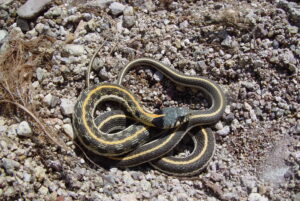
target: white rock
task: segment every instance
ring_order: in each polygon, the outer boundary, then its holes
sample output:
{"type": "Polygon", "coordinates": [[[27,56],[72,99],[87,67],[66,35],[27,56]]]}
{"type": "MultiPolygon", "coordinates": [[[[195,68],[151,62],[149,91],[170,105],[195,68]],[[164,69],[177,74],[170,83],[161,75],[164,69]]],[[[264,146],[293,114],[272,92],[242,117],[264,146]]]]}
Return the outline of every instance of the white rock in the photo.
{"type": "Polygon", "coordinates": [[[8,128],[8,126],[4,125],[0,125],[0,133],[4,133],[8,128]]]}
{"type": "Polygon", "coordinates": [[[22,121],[17,128],[18,129],[16,131],[18,135],[27,137],[31,136],[33,132],[32,131],[32,130],[27,121],[22,121]]]}
{"type": "Polygon", "coordinates": [[[252,108],[252,106],[246,102],[244,102],[244,106],[247,111],[250,111],[252,108]]]}
{"type": "Polygon", "coordinates": [[[42,33],[44,31],[45,25],[41,23],[39,23],[35,26],[35,30],[39,33],[42,33]]]}
{"type": "Polygon", "coordinates": [[[124,193],[120,194],[120,201],[137,201],[136,195],[133,193],[131,193],[127,194],[124,193]]]}
{"type": "Polygon", "coordinates": [[[0,44],[1,42],[8,34],[9,33],[5,30],[0,30],[0,44]]]}
{"type": "Polygon", "coordinates": [[[31,178],[31,175],[26,172],[24,172],[23,175],[23,181],[28,182],[30,182],[31,178]]]}
{"type": "Polygon", "coordinates": [[[156,71],[153,75],[153,79],[158,82],[160,82],[163,78],[164,77],[162,73],[158,71],[156,71]]]}
{"type": "Polygon", "coordinates": [[[110,3],[111,4],[113,1],[111,0],[93,0],[95,1],[91,1],[87,2],[88,7],[89,6],[101,8],[103,9],[108,7],[110,3]]]}
{"type": "Polygon", "coordinates": [[[220,120],[217,124],[216,122],[215,128],[218,130],[222,130],[223,129],[223,125],[221,121],[220,120]]]}
{"type": "Polygon", "coordinates": [[[122,14],[125,9],[125,6],[122,4],[117,2],[113,2],[109,7],[109,8],[111,11],[112,15],[116,16],[122,14]]]}
{"type": "Polygon", "coordinates": [[[71,138],[72,139],[74,139],[74,133],[73,128],[71,124],[64,124],[62,127],[65,133],[69,135],[71,138]]]}
{"type": "Polygon", "coordinates": [[[74,109],[74,105],[75,105],[72,101],[68,99],[63,98],[61,99],[61,103],[60,105],[61,111],[63,115],[70,116],[72,113],[73,115],[74,109]]]}
{"type": "Polygon", "coordinates": [[[50,18],[57,17],[61,16],[63,12],[63,8],[61,7],[55,6],[57,7],[53,7],[48,10],[44,15],[45,17],[50,18]]]}
{"type": "Polygon", "coordinates": [[[39,86],[39,82],[38,81],[34,81],[32,84],[33,89],[34,88],[37,88],[39,86]]]}
{"type": "Polygon", "coordinates": [[[246,187],[250,190],[253,189],[256,185],[255,177],[249,175],[245,175],[241,177],[241,181],[242,185],[246,187]]]}
{"type": "Polygon", "coordinates": [[[46,77],[46,73],[47,71],[46,70],[39,67],[39,68],[36,69],[36,76],[39,81],[41,81],[46,77]]]}
{"type": "Polygon", "coordinates": [[[43,180],[46,176],[46,169],[42,168],[44,167],[38,166],[37,167],[33,169],[35,170],[33,171],[36,177],[39,181],[43,180]]]}
{"type": "Polygon", "coordinates": [[[43,102],[47,104],[49,107],[51,104],[52,98],[53,98],[52,94],[48,93],[50,94],[48,94],[44,97],[43,102]]]}
{"type": "Polygon", "coordinates": [[[48,193],[48,188],[44,186],[41,186],[39,190],[39,193],[42,195],[47,195],[48,193]]]}
{"type": "Polygon", "coordinates": [[[2,164],[6,171],[10,174],[12,174],[14,170],[19,168],[20,167],[20,163],[14,160],[6,158],[3,158],[2,160],[2,164]]]}
{"type": "Polygon", "coordinates": [[[22,18],[29,19],[31,19],[35,17],[44,9],[47,4],[51,2],[51,0],[37,0],[39,1],[33,0],[29,0],[24,4],[17,10],[17,14],[22,18]]]}
{"type": "Polygon", "coordinates": [[[230,127],[228,126],[223,127],[220,131],[219,129],[217,132],[218,134],[223,136],[228,135],[230,131],[230,127]]]}
{"type": "Polygon", "coordinates": [[[133,27],[136,21],[135,16],[124,16],[123,20],[123,24],[122,24],[125,28],[129,28],[133,27]]]}
{"type": "Polygon", "coordinates": [[[1,6],[5,6],[13,2],[15,0],[0,0],[0,4],[1,6]]]}
{"type": "Polygon", "coordinates": [[[151,183],[147,181],[144,179],[140,182],[141,187],[143,191],[147,191],[151,190],[151,183]]]}
{"type": "Polygon", "coordinates": [[[268,198],[265,197],[260,195],[259,193],[251,193],[248,198],[248,201],[268,201],[268,198]]]}
{"type": "Polygon", "coordinates": [[[9,126],[7,130],[7,135],[9,136],[13,136],[17,135],[17,132],[16,131],[19,125],[20,124],[13,124],[9,126]]]}
{"type": "Polygon", "coordinates": [[[124,9],[123,14],[125,16],[132,16],[134,14],[134,10],[132,6],[128,6],[124,9]]]}
{"type": "Polygon", "coordinates": [[[80,56],[86,53],[85,52],[84,46],[76,44],[67,44],[64,48],[64,53],[70,54],[76,56],[80,56]]]}

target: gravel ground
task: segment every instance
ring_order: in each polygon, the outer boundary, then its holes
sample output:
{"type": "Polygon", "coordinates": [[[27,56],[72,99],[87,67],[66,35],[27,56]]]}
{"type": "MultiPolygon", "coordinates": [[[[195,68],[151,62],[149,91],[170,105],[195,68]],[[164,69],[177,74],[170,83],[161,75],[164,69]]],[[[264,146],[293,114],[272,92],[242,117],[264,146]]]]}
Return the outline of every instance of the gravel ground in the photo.
{"type": "MultiPolygon", "coordinates": [[[[52,38],[53,44],[46,49],[51,55],[48,65],[36,66],[32,81],[33,97],[42,118],[52,129],[58,130],[60,137],[71,150],[66,151],[36,137],[42,135],[33,129],[32,122],[6,115],[0,116],[0,200],[119,200],[123,201],[146,200],[156,201],[175,200],[181,201],[190,200],[247,200],[251,201],[282,200],[300,200],[300,70],[300,7],[298,2],[282,0],[236,1],[214,1],[130,0],[112,1],[114,0],[76,1],[48,0],[34,1],[0,0],[0,42],[2,54],[8,46],[8,41],[14,35],[27,41],[43,35],[52,38]],[[217,142],[216,153],[208,167],[202,174],[192,178],[179,178],[165,175],[146,165],[123,170],[115,168],[106,169],[95,165],[88,160],[68,136],[73,136],[70,117],[73,112],[73,106],[80,92],[85,86],[85,75],[92,56],[101,44],[103,44],[93,64],[90,79],[92,83],[113,82],[121,68],[134,58],[147,57],[156,59],[188,75],[199,75],[207,77],[217,82],[225,92],[229,102],[221,121],[214,126],[217,142]]],[[[138,69],[128,73],[126,86],[140,98],[146,108],[153,110],[166,106],[189,105],[194,108],[204,107],[205,103],[201,97],[192,92],[185,92],[152,69],[138,69]]]]}

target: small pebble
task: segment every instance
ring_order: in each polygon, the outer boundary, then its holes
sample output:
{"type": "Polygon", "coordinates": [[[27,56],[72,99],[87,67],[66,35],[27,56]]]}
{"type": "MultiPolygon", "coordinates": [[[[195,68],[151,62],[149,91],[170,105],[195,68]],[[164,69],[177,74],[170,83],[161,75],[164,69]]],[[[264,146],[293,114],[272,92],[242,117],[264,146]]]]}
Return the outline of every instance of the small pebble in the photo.
{"type": "Polygon", "coordinates": [[[71,116],[72,113],[73,115],[74,109],[74,105],[75,105],[73,101],[72,103],[72,101],[68,99],[63,98],[61,99],[61,103],[60,107],[63,115],[70,116],[71,116]]]}
{"type": "Polygon", "coordinates": [[[31,128],[28,123],[29,122],[23,121],[22,121],[17,128],[17,130],[16,131],[19,136],[30,137],[33,133],[31,128]]]}
{"type": "Polygon", "coordinates": [[[222,129],[217,131],[218,134],[222,136],[228,135],[230,132],[230,127],[228,126],[224,126],[222,129]]]}

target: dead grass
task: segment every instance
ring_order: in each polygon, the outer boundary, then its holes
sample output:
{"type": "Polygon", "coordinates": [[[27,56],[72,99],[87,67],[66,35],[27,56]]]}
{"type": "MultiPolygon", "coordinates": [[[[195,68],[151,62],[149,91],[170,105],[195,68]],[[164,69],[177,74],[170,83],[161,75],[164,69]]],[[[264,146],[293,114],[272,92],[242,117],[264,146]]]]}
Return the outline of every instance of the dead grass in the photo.
{"type": "Polygon", "coordinates": [[[54,131],[49,129],[47,126],[39,116],[38,108],[37,107],[38,103],[34,99],[36,92],[32,86],[33,76],[37,66],[43,66],[44,68],[50,65],[50,60],[52,56],[51,48],[50,48],[55,39],[49,38],[51,37],[42,36],[32,40],[25,40],[18,34],[11,33],[7,48],[0,56],[0,102],[1,106],[0,110],[0,114],[14,116],[24,115],[23,118],[26,118],[29,123],[35,128],[35,133],[39,133],[43,132],[49,138],[57,145],[67,150],[67,146],[57,137],[57,133],[54,131]]]}

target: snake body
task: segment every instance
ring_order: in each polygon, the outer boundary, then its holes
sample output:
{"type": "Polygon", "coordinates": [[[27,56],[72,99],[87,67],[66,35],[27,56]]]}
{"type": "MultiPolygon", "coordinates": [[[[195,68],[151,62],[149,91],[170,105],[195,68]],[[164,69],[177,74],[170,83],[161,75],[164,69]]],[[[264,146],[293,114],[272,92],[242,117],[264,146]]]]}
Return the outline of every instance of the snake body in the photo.
{"type": "Polygon", "coordinates": [[[118,166],[123,167],[135,166],[146,162],[150,162],[157,169],[169,174],[184,176],[196,174],[205,167],[212,157],[214,152],[215,142],[214,136],[209,129],[205,129],[203,126],[212,124],[219,120],[224,110],[226,102],[222,90],[212,81],[206,78],[185,75],[174,70],[152,59],[142,58],[133,61],[123,68],[119,76],[116,84],[102,84],[90,87],[83,91],[79,97],[75,107],[75,111],[73,117],[73,125],[78,138],[85,147],[98,154],[106,156],[118,166]],[[156,113],[151,113],[143,109],[138,100],[131,92],[121,85],[125,74],[131,69],[138,66],[143,66],[155,68],[171,80],[179,85],[198,89],[206,96],[211,106],[206,110],[192,110],[185,108],[164,108],[156,113]],[[189,156],[181,158],[169,156],[164,158],[163,156],[175,147],[185,135],[193,130],[195,134],[190,134],[194,143],[194,150],[189,156]],[[93,116],[97,105],[105,101],[114,101],[123,105],[127,113],[117,112],[108,113],[101,117],[97,118],[93,116]],[[152,135],[154,129],[160,129],[160,136],[153,141],[148,142],[152,135]],[[124,123],[129,115],[137,122],[125,128],[124,123]],[[115,126],[123,129],[120,131],[111,133],[115,126]]]}

